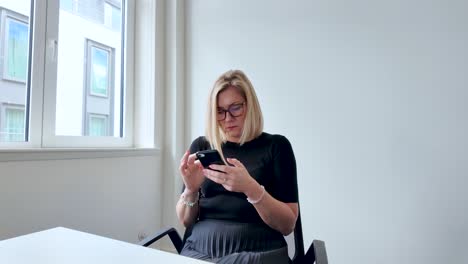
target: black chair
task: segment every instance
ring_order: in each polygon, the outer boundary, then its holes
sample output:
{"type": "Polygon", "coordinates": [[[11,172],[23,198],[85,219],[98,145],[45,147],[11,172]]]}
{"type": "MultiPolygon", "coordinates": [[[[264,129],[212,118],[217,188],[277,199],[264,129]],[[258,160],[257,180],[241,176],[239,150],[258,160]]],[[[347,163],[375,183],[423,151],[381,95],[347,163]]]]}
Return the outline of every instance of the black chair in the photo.
{"type": "MultiPolygon", "coordinates": [[[[291,248],[289,240],[293,240],[294,246],[294,252],[291,258],[293,264],[311,263],[320,264],[328,264],[327,254],[324,241],[318,240],[314,240],[306,253],[304,253],[304,246],[302,229],[301,220],[300,214],[299,214],[293,234],[292,234],[287,237],[292,236],[294,237],[290,239],[286,239],[288,242],[288,248],[291,248]]],[[[167,228],[162,230],[161,230],[152,236],[146,238],[139,243],[142,246],[148,247],[155,242],[167,235],[168,235],[170,239],[178,253],[180,253],[186,240],[187,231],[184,235],[183,240],[175,228],[167,228]]]]}

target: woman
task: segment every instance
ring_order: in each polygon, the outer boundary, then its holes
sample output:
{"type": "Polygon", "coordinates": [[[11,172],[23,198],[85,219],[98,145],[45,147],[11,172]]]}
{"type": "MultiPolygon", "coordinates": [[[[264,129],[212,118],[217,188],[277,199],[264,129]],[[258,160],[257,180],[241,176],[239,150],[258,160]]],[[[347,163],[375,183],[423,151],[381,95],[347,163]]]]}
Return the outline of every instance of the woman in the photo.
{"type": "Polygon", "coordinates": [[[195,139],[181,161],[179,169],[184,183],[184,188],[176,207],[178,218],[186,228],[187,239],[181,254],[191,257],[219,263],[289,263],[287,246],[283,236],[291,233],[294,229],[298,213],[298,200],[295,157],[289,141],[283,136],[270,134],[263,132],[263,118],[255,91],[250,81],[241,70],[227,71],[217,79],[210,94],[206,128],[206,136],[195,139]],[[204,169],[196,158],[195,152],[207,149],[217,149],[229,165],[212,165],[204,169]]]}

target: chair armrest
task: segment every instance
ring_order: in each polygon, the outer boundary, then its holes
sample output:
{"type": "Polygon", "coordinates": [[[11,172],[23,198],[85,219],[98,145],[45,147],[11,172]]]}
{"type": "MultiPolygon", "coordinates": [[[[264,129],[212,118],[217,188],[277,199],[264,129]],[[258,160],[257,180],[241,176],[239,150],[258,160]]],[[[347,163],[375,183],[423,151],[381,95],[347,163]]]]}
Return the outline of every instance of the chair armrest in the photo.
{"type": "Polygon", "coordinates": [[[146,247],[147,247],[160,239],[168,234],[170,239],[179,254],[181,252],[183,243],[181,238],[176,229],[174,228],[167,228],[157,232],[157,233],[152,236],[150,236],[140,242],[139,245],[146,247]]]}
{"type": "Polygon", "coordinates": [[[315,264],[328,264],[328,261],[326,249],[324,241],[318,240],[313,240],[312,244],[305,255],[304,259],[304,263],[314,263],[315,260],[315,264]]]}

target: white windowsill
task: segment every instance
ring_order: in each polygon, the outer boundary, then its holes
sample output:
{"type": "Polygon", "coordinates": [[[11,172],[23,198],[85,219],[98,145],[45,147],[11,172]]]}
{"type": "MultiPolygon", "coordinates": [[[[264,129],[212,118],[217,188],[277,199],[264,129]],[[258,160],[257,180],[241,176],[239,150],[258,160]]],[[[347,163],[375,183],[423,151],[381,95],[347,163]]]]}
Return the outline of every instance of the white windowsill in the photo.
{"type": "Polygon", "coordinates": [[[80,149],[74,148],[76,149],[16,149],[0,150],[0,162],[25,161],[52,160],[82,159],[106,158],[125,157],[148,156],[157,156],[160,152],[160,150],[155,148],[115,148],[104,149],[100,148],[92,149],[93,148],[80,149]]]}

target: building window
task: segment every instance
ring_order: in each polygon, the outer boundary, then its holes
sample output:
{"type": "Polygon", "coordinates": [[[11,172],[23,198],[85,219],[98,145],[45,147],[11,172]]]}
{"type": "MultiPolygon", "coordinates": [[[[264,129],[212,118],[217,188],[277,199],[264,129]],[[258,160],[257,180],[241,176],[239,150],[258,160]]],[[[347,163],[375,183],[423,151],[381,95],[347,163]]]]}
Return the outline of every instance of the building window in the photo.
{"type": "Polygon", "coordinates": [[[107,136],[108,134],[109,122],[108,118],[109,119],[107,115],[103,115],[91,113],[88,114],[87,131],[87,135],[90,136],[107,136]]]}
{"type": "Polygon", "coordinates": [[[89,48],[89,58],[88,56],[89,70],[88,72],[89,76],[89,91],[91,95],[99,96],[108,97],[111,78],[111,54],[112,50],[110,48],[104,49],[95,45],[91,44],[89,48]]]}
{"type": "Polygon", "coordinates": [[[60,0],[60,9],[64,10],[87,19],[103,24],[109,28],[114,29],[112,30],[120,31],[121,24],[122,20],[122,0],[60,0]]]}
{"type": "Polygon", "coordinates": [[[69,12],[72,12],[77,9],[75,7],[76,5],[76,1],[74,0],[60,0],[60,8],[61,10],[65,10],[69,12]]]}
{"type": "Polygon", "coordinates": [[[25,83],[27,78],[28,66],[29,40],[29,30],[27,22],[15,18],[11,16],[7,15],[4,20],[4,51],[3,49],[4,59],[3,78],[6,79],[25,83]]]}
{"type": "Polygon", "coordinates": [[[86,76],[86,82],[83,111],[83,116],[90,116],[84,126],[84,135],[113,136],[114,127],[114,119],[115,115],[114,104],[114,95],[118,89],[114,82],[114,49],[110,47],[92,40],[86,40],[86,63],[87,63],[85,72],[86,76]],[[105,118],[105,129],[97,129],[104,126],[98,124],[104,124],[104,116],[105,118]],[[98,130],[101,134],[96,134],[98,130]]]}
{"type": "Polygon", "coordinates": [[[9,105],[5,104],[2,108],[1,122],[0,131],[1,138],[0,142],[20,142],[25,140],[25,113],[24,106],[9,105]]]}
{"type": "Polygon", "coordinates": [[[121,26],[121,19],[122,15],[121,12],[121,8],[115,3],[109,1],[104,4],[104,21],[105,25],[113,29],[114,30],[119,31],[121,26]]]}

